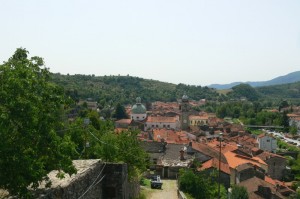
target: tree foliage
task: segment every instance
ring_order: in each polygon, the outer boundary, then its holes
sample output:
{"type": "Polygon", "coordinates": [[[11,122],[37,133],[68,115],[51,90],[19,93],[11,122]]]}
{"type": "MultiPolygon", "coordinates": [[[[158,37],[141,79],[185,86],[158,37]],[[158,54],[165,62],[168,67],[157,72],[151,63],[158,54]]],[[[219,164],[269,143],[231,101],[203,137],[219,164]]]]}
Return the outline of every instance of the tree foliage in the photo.
{"type": "Polygon", "coordinates": [[[130,179],[136,178],[141,172],[145,171],[148,165],[148,155],[141,147],[139,142],[140,142],[137,138],[138,131],[132,130],[127,130],[129,131],[124,131],[118,134],[110,132],[105,133],[101,138],[101,142],[98,143],[95,148],[95,153],[100,157],[107,161],[114,162],[123,162],[127,163],[128,167],[128,171],[130,179]]]}
{"type": "Polygon", "coordinates": [[[291,165],[292,173],[294,176],[295,180],[299,182],[300,180],[300,154],[298,154],[297,159],[293,160],[292,160],[288,163],[291,165]]]}
{"type": "Polygon", "coordinates": [[[147,153],[143,150],[137,137],[139,131],[133,130],[129,130],[118,133],[114,133],[114,126],[112,121],[108,120],[105,121],[99,120],[99,116],[95,116],[97,115],[92,110],[89,114],[90,123],[88,125],[84,125],[83,126],[84,122],[83,118],[78,118],[71,124],[67,135],[71,137],[71,140],[75,143],[78,154],[72,158],[77,159],[83,159],[98,158],[110,162],[122,162],[127,163],[128,167],[128,171],[130,179],[134,179],[138,177],[141,172],[145,171],[148,165],[148,157],[147,153]],[[87,144],[88,142],[88,148],[86,144],[87,144]]]}
{"type": "Polygon", "coordinates": [[[116,107],[115,113],[114,113],[113,117],[119,120],[120,119],[124,119],[128,118],[128,116],[124,107],[125,106],[122,106],[119,102],[116,107]]]}
{"type": "Polygon", "coordinates": [[[248,193],[246,188],[242,186],[234,185],[232,188],[232,190],[231,194],[230,199],[247,199],[249,198],[248,193]]]}
{"type": "Polygon", "coordinates": [[[285,99],[299,99],[300,97],[300,82],[297,82],[293,83],[285,84],[270,86],[260,87],[256,88],[258,92],[265,96],[270,98],[285,99]]]}
{"type": "Polygon", "coordinates": [[[260,95],[256,90],[256,89],[247,84],[240,84],[232,88],[233,91],[228,94],[230,96],[234,98],[238,98],[245,97],[249,100],[251,101],[255,101],[259,99],[260,95]]]}
{"type": "Polygon", "coordinates": [[[212,89],[207,87],[195,86],[180,84],[177,85],[158,81],[128,76],[104,76],[82,75],[70,75],[52,74],[54,82],[64,87],[67,94],[75,100],[81,99],[92,98],[97,101],[98,101],[101,108],[105,108],[106,105],[115,106],[119,103],[122,104],[131,104],[135,102],[136,97],[142,97],[143,102],[164,101],[175,101],[179,98],[181,98],[185,91],[191,99],[198,100],[205,98],[206,99],[218,99],[218,94],[212,89]]]}
{"type": "MultiPolygon", "coordinates": [[[[207,175],[202,172],[200,172],[194,173],[193,170],[189,169],[183,170],[185,169],[181,169],[180,171],[179,178],[179,186],[182,191],[187,193],[191,195],[194,198],[199,199],[214,198],[218,198],[218,184],[213,179],[216,177],[207,175]]],[[[223,185],[221,185],[221,198],[227,198],[226,195],[226,191],[223,185]]]]}
{"type": "Polygon", "coordinates": [[[52,170],[63,170],[70,174],[75,172],[70,156],[74,151],[74,146],[70,141],[69,137],[59,136],[56,132],[63,127],[62,116],[66,100],[64,97],[64,91],[59,87],[50,82],[50,73],[46,68],[42,68],[44,64],[43,59],[38,57],[34,57],[28,58],[28,50],[20,48],[16,50],[13,56],[6,62],[0,66],[0,138],[0,188],[4,188],[14,195],[18,195],[22,197],[29,197],[28,186],[36,188],[40,180],[44,179],[47,173],[52,170]]]}

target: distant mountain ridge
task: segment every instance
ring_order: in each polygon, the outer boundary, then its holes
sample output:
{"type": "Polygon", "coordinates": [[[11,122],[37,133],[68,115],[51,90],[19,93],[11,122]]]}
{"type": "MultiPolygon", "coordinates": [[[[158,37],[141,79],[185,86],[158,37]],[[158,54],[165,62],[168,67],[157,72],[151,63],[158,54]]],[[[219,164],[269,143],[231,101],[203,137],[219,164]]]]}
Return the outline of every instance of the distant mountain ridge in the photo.
{"type": "Polygon", "coordinates": [[[226,89],[230,89],[233,87],[242,83],[244,83],[248,84],[253,87],[257,87],[268,86],[284,84],[297,82],[300,81],[300,71],[295,71],[297,72],[293,72],[286,75],[280,76],[270,80],[266,81],[262,81],[250,82],[251,81],[245,82],[235,82],[228,84],[212,84],[207,87],[214,88],[219,90],[226,89]]]}

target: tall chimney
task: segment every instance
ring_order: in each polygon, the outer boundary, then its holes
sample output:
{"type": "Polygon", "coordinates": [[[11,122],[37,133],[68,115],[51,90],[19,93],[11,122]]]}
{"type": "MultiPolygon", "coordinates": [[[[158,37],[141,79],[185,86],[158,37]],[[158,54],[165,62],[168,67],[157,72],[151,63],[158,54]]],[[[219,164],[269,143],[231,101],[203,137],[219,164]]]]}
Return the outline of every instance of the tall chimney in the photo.
{"type": "Polygon", "coordinates": [[[184,150],[182,148],[180,151],[180,160],[184,160],[184,150]]]}

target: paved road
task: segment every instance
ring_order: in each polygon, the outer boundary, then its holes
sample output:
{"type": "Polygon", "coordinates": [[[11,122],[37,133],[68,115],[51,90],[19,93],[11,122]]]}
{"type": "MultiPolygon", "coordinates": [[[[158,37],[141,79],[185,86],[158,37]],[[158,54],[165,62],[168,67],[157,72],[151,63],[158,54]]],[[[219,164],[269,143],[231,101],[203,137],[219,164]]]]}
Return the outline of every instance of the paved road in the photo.
{"type": "Polygon", "coordinates": [[[147,195],[147,199],[178,199],[177,192],[177,185],[176,180],[167,180],[163,179],[163,184],[162,189],[152,189],[151,193],[148,194],[150,195],[147,195]]]}
{"type": "Polygon", "coordinates": [[[282,133],[274,131],[267,131],[269,130],[265,131],[269,134],[273,134],[273,135],[282,139],[286,142],[295,143],[298,145],[296,146],[300,146],[300,141],[285,137],[284,136],[282,133]]]}

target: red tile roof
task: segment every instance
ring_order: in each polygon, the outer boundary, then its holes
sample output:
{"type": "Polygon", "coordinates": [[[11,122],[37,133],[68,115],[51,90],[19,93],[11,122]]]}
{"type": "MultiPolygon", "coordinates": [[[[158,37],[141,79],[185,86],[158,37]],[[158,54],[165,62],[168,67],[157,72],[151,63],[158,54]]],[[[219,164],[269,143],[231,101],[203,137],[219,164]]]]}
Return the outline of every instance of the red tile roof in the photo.
{"type": "Polygon", "coordinates": [[[201,116],[199,115],[190,115],[189,118],[191,120],[208,120],[208,115],[201,116]]]}
{"type": "Polygon", "coordinates": [[[295,114],[291,113],[292,114],[287,114],[288,117],[300,117],[300,115],[299,114],[295,114]]]}
{"type": "MultiPolygon", "coordinates": [[[[197,168],[198,171],[205,170],[205,169],[214,168],[219,169],[219,160],[217,158],[213,158],[203,163],[201,167],[197,168]]],[[[230,169],[228,164],[221,162],[221,171],[230,175],[230,169]]]]}
{"type": "MultiPolygon", "coordinates": [[[[233,144],[225,142],[223,142],[221,143],[222,149],[221,147],[221,152],[224,153],[228,151],[233,151],[239,148],[237,147],[236,143],[233,144]]],[[[219,150],[220,142],[218,140],[214,139],[214,140],[209,141],[208,140],[207,145],[217,150],[219,150]]]]}
{"type": "MultiPolygon", "coordinates": [[[[206,144],[196,142],[192,141],[192,147],[193,149],[202,153],[213,158],[215,158],[219,159],[219,151],[211,147],[206,144]]],[[[224,155],[221,152],[221,162],[226,163],[227,163],[227,161],[224,155]]]]}
{"type": "Polygon", "coordinates": [[[116,123],[125,124],[131,124],[132,120],[133,119],[120,119],[122,120],[117,120],[116,123]]]}
{"type": "Polygon", "coordinates": [[[263,151],[263,152],[257,155],[256,157],[261,159],[261,160],[265,161],[270,158],[272,157],[276,157],[281,158],[285,160],[286,160],[286,158],[280,155],[272,153],[265,151],[263,151]]]}
{"type": "Polygon", "coordinates": [[[264,133],[261,134],[256,137],[258,138],[262,138],[266,136],[269,136],[264,133]]]}
{"type": "Polygon", "coordinates": [[[258,192],[258,186],[267,187],[269,187],[271,190],[272,194],[274,194],[279,198],[286,198],[277,191],[276,190],[275,186],[259,178],[255,177],[248,179],[238,184],[240,186],[242,186],[246,188],[249,195],[249,199],[264,199],[265,197],[258,192]]]}
{"type": "Polygon", "coordinates": [[[189,143],[189,140],[187,135],[186,132],[180,131],[182,132],[176,132],[175,130],[165,129],[154,129],[153,132],[153,138],[155,141],[159,141],[160,142],[163,138],[165,142],[170,143],[181,144],[185,144],[189,143]]]}
{"type": "Polygon", "coordinates": [[[224,153],[224,157],[225,156],[230,167],[231,168],[235,169],[238,166],[246,163],[250,163],[259,167],[263,167],[261,168],[265,169],[267,168],[267,164],[263,161],[258,158],[251,158],[244,156],[228,151],[229,152],[224,153]]]}
{"type": "Polygon", "coordinates": [[[153,123],[176,123],[177,120],[178,122],[178,117],[172,117],[156,116],[150,116],[148,117],[146,122],[153,123]]]}

